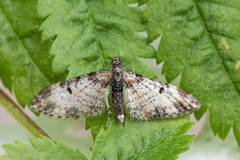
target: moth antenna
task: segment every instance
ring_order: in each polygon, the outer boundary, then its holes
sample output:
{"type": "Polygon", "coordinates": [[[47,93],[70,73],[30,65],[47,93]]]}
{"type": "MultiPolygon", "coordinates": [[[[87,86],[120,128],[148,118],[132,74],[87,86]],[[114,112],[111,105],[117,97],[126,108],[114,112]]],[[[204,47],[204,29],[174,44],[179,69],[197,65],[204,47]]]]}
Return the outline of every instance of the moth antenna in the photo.
{"type": "Polygon", "coordinates": [[[125,70],[127,69],[123,66],[122,61],[122,59],[123,53],[121,53],[120,58],[121,63],[121,67],[125,69],[125,70]]]}

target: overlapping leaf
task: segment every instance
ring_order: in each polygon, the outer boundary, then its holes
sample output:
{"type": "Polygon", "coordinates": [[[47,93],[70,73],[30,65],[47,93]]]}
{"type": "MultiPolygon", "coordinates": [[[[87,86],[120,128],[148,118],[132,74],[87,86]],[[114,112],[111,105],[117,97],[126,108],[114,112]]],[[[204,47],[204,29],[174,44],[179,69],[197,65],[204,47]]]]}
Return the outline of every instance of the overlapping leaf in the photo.
{"type": "Polygon", "coordinates": [[[163,71],[165,74],[167,81],[171,81],[182,72],[182,77],[180,86],[196,96],[202,104],[201,108],[195,115],[199,120],[209,106],[210,114],[210,118],[211,126],[215,134],[217,134],[223,139],[225,139],[232,125],[239,146],[240,144],[240,95],[239,79],[240,71],[240,56],[239,52],[240,48],[240,33],[239,29],[240,21],[240,2],[236,0],[231,1],[215,0],[175,0],[171,1],[159,0],[150,0],[144,12],[144,20],[149,22],[147,30],[150,42],[162,35],[160,43],[156,55],[158,64],[164,60],[163,71]]]}
{"type": "Polygon", "coordinates": [[[51,58],[49,58],[48,51],[50,45],[49,41],[41,42],[41,36],[38,30],[40,22],[37,18],[37,13],[36,9],[37,1],[29,0],[20,0],[17,2],[9,0],[0,1],[0,22],[1,26],[0,33],[0,76],[5,86],[12,90],[13,87],[17,99],[19,103],[23,106],[30,102],[34,95],[42,89],[62,78],[60,76],[52,76],[51,69],[51,58]]]}
{"type": "Polygon", "coordinates": [[[116,56],[120,57],[120,54],[123,53],[123,63],[125,67],[131,70],[135,68],[137,72],[146,76],[154,78],[155,76],[152,71],[136,57],[154,57],[154,49],[146,43],[146,39],[135,33],[137,31],[142,31],[146,28],[141,22],[142,11],[138,8],[130,7],[119,0],[112,1],[106,0],[85,1],[83,0],[68,1],[62,0],[40,0],[38,6],[39,14],[42,18],[46,18],[41,27],[43,34],[43,40],[56,37],[51,49],[50,55],[54,55],[53,66],[54,71],[58,73],[70,67],[68,78],[70,78],[90,72],[105,69],[109,69],[111,60],[116,56]]]}
{"type": "Polygon", "coordinates": [[[141,122],[140,124],[134,121],[130,121],[127,117],[124,125],[116,121],[110,121],[109,127],[105,130],[101,129],[95,141],[95,147],[94,147],[91,155],[91,159],[113,159],[117,160],[134,159],[157,159],[172,160],[177,159],[178,155],[179,154],[188,150],[187,145],[189,145],[194,137],[193,135],[183,135],[193,127],[193,123],[188,123],[189,119],[187,117],[179,119],[150,121],[141,122]]]}
{"type": "Polygon", "coordinates": [[[31,145],[29,145],[19,141],[16,141],[15,144],[7,144],[3,146],[10,158],[10,159],[15,160],[58,160],[62,159],[75,160],[87,160],[87,159],[78,149],[75,151],[66,144],[58,139],[54,145],[54,142],[47,138],[35,138],[30,140],[31,145]]]}
{"type": "MultiPolygon", "coordinates": [[[[129,159],[168,159],[170,160],[177,159],[177,155],[189,149],[185,147],[191,143],[194,136],[190,135],[183,135],[192,128],[193,124],[188,122],[189,121],[188,117],[182,117],[184,118],[162,121],[163,120],[143,122],[141,124],[131,121],[127,118],[124,125],[116,121],[110,121],[109,126],[107,130],[101,129],[95,142],[95,146],[91,153],[91,159],[122,159],[120,160],[129,159]]],[[[30,140],[31,145],[26,144],[16,140],[15,144],[7,144],[3,146],[11,160],[12,159],[37,160],[44,160],[67,159],[71,160],[78,159],[88,159],[78,150],[75,151],[63,142],[57,139],[55,145],[49,138],[34,138],[30,140]]]]}

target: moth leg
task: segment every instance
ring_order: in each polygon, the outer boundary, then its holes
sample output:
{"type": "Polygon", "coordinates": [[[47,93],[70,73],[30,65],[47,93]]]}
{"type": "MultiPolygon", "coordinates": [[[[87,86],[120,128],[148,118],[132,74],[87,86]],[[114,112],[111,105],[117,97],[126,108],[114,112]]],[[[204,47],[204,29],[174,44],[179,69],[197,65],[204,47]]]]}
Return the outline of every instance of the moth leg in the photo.
{"type": "Polygon", "coordinates": [[[138,120],[137,118],[138,124],[140,124],[139,118],[138,120]]]}
{"type": "Polygon", "coordinates": [[[108,127],[109,121],[109,116],[111,112],[109,109],[108,96],[110,94],[112,94],[112,92],[108,92],[107,94],[106,92],[105,98],[108,112],[108,118],[106,127],[108,127]]]}

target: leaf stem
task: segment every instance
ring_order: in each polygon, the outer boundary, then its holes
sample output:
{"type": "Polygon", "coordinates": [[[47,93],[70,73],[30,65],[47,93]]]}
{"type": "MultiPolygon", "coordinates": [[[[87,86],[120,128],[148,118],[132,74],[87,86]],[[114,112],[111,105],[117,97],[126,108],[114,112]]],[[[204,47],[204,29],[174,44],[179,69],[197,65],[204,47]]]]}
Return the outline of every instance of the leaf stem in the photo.
{"type": "Polygon", "coordinates": [[[0,103],[15,119],[30,132],[33,136],[38,137],[45,136],[49,138],[54,142],[55,142],[52,138],[39,127],[28,115],[24,113],[24,112],[19,105],[14,102],[11,98],[0,89],[0,103]]]}

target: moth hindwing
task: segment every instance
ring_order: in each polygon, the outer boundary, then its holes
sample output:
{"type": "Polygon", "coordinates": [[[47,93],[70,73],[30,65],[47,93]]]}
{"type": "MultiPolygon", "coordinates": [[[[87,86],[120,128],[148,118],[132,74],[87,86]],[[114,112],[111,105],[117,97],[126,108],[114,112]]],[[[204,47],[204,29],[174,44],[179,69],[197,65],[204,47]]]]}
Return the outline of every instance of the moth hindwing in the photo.
{"type": "Polygon", "coordinates": [[[76,119],[80,117],[92,116],[101,114],[106,104],[108,109],[107,96],[109,93],[108,86],[111,85],[112,91],[112,105],[116,116],[122,124],[124,121],[124,116],[123,107],[124,105],[131,118],[143,120],[162,118],[172,118],[188,114],[200,108],[200,103],[195,97],[186,91],[175,86],[145,77],[124,69],[121,60],[115,57],[111,63],[112,67],[110,70],[104,70],[90,73],[52,85],[44,89],[36,95],[30,103],[30,107],[34,110],[55,118],[72,119],[76,119]],[[123,83],[125,83],[125,88],[123,87],[123,83]]]}

